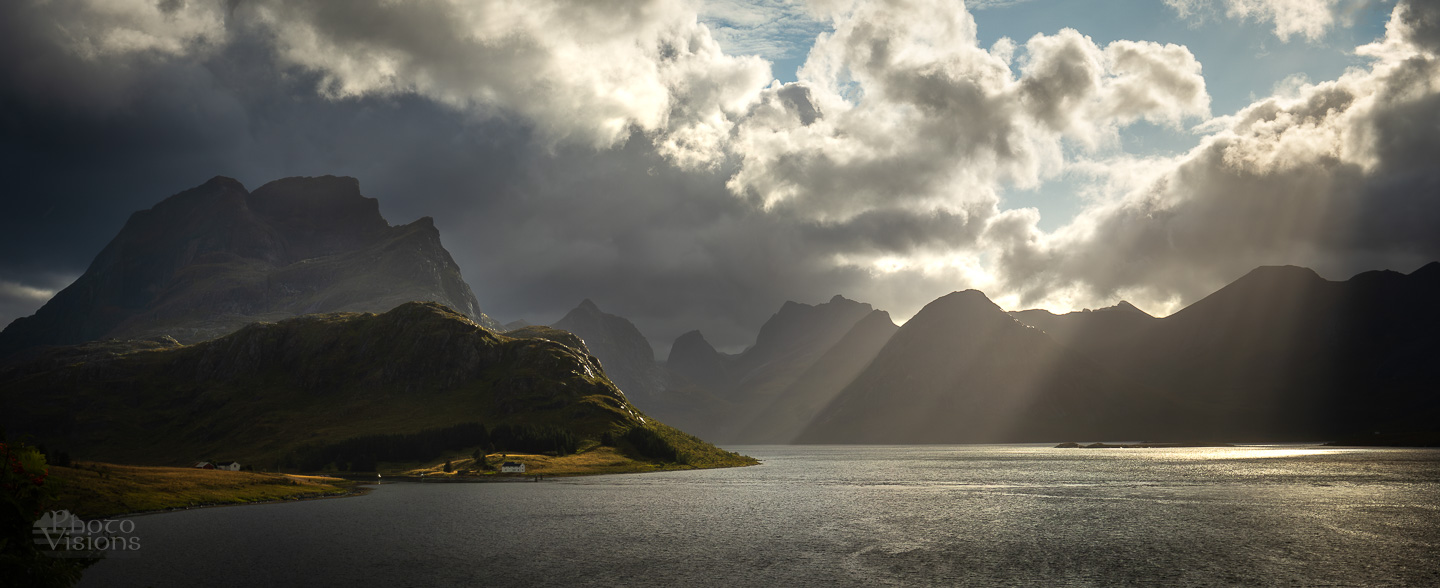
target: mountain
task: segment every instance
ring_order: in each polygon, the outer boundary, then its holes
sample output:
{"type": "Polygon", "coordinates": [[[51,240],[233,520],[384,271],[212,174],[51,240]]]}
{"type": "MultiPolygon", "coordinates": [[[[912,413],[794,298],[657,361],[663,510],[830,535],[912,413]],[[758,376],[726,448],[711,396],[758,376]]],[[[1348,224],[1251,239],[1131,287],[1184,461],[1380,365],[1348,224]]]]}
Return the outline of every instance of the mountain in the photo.
{"type": "Polygon", "coordinates": [[[536,331],[549,337],[518,338],[494,333],[461,314],[432,302],[411,302],[382,314],[340,313],[309,315],[273,323],[258,322],[223,337],[189,345],[163,340],[133,343],[109,341],[48,350],[37,359],[0,370],[0,420],[9,433],[33,435],[38,441],[85,458],[126,463],[176,465],[217,454],[266,467],[321,468],[345,448],[378,448],[405,440],[398,435],[434,439],[427,458],[468,444],[460,438],[488,427],[490,440],[502,449],[539,451],[533,445],[565,442],[573,449],[607,443],[640,457],[700,465],[738,465],[744,460],[645,417],[604,375],[596,361],[571,334],[554,330],[536,331]]]}
{"type": "Polygon", "coordinates": [[[1108,342],[1117,343],[1134,336],[1157,319],[1125,301],[1121,301],[1115,306],[1093,310],[1085,310],[1057,315],[1042,309],[1018,311],[1009,313],[1022,323],[1041,329],[1058,341],[1068,344],[1083,340],[1092,345],[1098,337],[1108,342]]]}
{"type": "MultiPolygon", "coordinates": [[[[793,434],[788,421],[783,418],[774,422],[786,429],[766,430],[762,425],[750,426],[753,421],[771,419],[765,412],[799,382],[804,374],[862,320],[874,310],[871,306],[836,295],[826,303],[811,305],[788,301],[761,326],[754,344],[738,355],[728,355],[717,352],[698,331],[687,333],[676,340],[666,365],[672,375],[670,395],[691,397],[690,403],[674,402],[662,412],[669,420],[690,424],[708,438],[727,443],[752,443],[793,434]]],[[[807,398],[824,393],[809,392],[807,398]]]]}
{"type": "Polygon", "coordinates": [[[746,396],[772,396],[792,384],[798,376],[843,337],[861,319],[873,311],[872,305],[854,301],[837,295],[824,304],[811,305],[788,301],[783,304],[780,310],[762,325],[754,344],[734,359],[731,372],[739,375],[738,384],[746,396]]]}
{"type": "Polygon", "coordinates": [[[1366,272],[1346,281],[1328,281],[1308,269],[1290,266],[1258,268],[1224,288],[1130,337],[1128,342],[1117,346],[1098,338],[1089,348],[1096,358],[1174,393],[1195,410],[1184,426],[1217,431],[1230,436],[1264,439],[1324,438],[1356,430],[1435,427],[1429,417],[1440,416],[1440,373],[1431,365],[1440,348],[1433,335],[1440,326],[1440,311],[1433,303],[1440,295],[1440,264],[1432,263],[1408,276],[1394,272],[1366,272]]]}
{"type": "Polygon", "coordinates": [[[1440,347],[1433,335],[1440,327],[1440,311],[1432,302],[1440,297],[1440,263],[1431,263],[1408,275],[1387,271],[1365,272],[1345,281],[1328,281],[1309,269],[1292,266],[1259,267],[1196,303],[1160,320],[1130,313],[1076,313],[1046,317],[1042,310],[1017,313],[1019,319],[1041,328],[1110,372],[1122,373],[1182,407],[1179,413],[1161,416],[1175,436],[1257,440],[1317,440],[1361,432],[1434,430],[1440,413],[1440,372],[1431,367],[1440,347]]]}
{"type": "Polygon", "coordinates": [[[829,349],[766,407],[740,432],[739,437],[747,443],[780,444],[792,442],[820,411],[830,404],[871,362],[899,328],[893,322],[887,312],[875,309],[859,321],[834,345],[829,349]]]}
{"type": "Polygon", "coordinates": [[[682,334],[672,344],[670,353],[665,363],[665,368],[671,373],[684,379],[690,383],[726,396],[737,385],[736,376],[730,372],[729,357],[717,351],[704,337],[700,331],[696,330],[682,334]]]}
{"type": "Polygon", "coordinates": [[[184,344],[217,337],[259,320],[271,321],[303,314],[344,311],[384,311],[411,300],[437,301],[493,329],[499,326],[483,313],[429,217],[401,226],[390,226],[380,214],[377,200],[362,196],[354,178],[326,176],[277,180],[250,192],[236,180],[220,177],[170,197],[148,210],[136,212],[77,280],[32,315],[13,321],[0,335],[0,356],[40,345],[66,345],[106,338],[133,339],[168,334],[184,344]]]}
{"type": "Polygon", "coordinates": [[[661,398],[666,387],[666,375],[655,359],[654,351],[649,342],[629,320],[619,316],[602,312],[592,301],[586,299],[552,326],[579,336],[588,348],[602,363],[608,376],[636,404],[647,408],[661,398]]]}
{"type": "Polygon", "coordinates": [[[1034,441],[1143,433],[1144,423],[1134,418],[1148,409],[1140,392],[1039,331],[1015,320],[978,291],[955,292],[932,302],[897,330],[866,368],[834,399],[796,439],[801,443],[948,443],[1034,441]]]}

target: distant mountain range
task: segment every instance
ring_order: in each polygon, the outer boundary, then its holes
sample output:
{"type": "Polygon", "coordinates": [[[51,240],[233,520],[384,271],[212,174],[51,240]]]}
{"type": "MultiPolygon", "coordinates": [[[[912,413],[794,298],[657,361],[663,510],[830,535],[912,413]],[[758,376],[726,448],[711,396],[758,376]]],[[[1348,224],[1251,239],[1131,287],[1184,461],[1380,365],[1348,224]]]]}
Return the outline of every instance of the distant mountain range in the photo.
{"type": "Polygon", "coordinates": [[[735,356],[716,351],[697,330],[678,336],[665,363],[657,364],[649,343],[628,320],[602,312],[587,300],[553,326],[580,334],[617,382],[634,382],[634,388],[621,387],[647,412],[705,438],[727,443],[788,443],[831,398],[865,365],[896,328],[887,313],[838,295],[818,306],[787,301],[761,328],[753,345],[735,356]]]}
{"type": "Polygon", "coordinates": [[[404,226],[390,226],[380,215],[377,200],[362,196],[355,178],[326,177],[279,179],[250,192],[234,179],[219,177],[168,198],[148,210],[136,212],[79,279],[52,298],[32,316],[15,320],[0,333],[0,357],[40,345],[66,345],[106,338],[132,339],[163,335],[188,343],[221,336],[257,320],[272,321],[304,314],[344,311],[382,312],[412,300],[439,302],[490,328],[500,326],[484,314],[428,216],[404,226]]]}
{"type": "Polygon", "coordinates": [[[1054,438],[1132,438],[1138,426],[1136,404],[1146,399],[1135,390],[1122,386],[1087,359],[1055,341],[1042,332],[1015,321],[979,291],[955,292],[930,303],[895,333],[871,362],[795,440],[802,443],[959,443],[1030,441],[1054,438]]]}
{"type": "Polygon", "coordinates": [[[664,362],[634,324],[586,299],[550,328],[514,321],[503,328],[483,313],[428,218],[391,228],[352,178],[288,178],[248,192],[236,181],[219,177],[134,215],[83,276],[30,317],[15,320],[0,336],[0,395],[7,425],[54,435],[79,446],[131,458],[155,447],[130,441],[164,434],[203,448],[242,439],[272,452],[291,449],[304,425],[284,420],[302,412],[328,440],[386,426],[382,413],[423,426],[441,426],[459,417],[518,423],[544,422],[589,435],[631,427],[648,416],[722,443],[937,443],[1093,440],[1288,441],[1387,437],[1414,439],[1440,430],[1440,306],[1440,262],[1407,275],[1381,270],[1331,282],[1302,267],[1262,267],[1171,316],[1156,319],[1124,301],[1111,308],[1061,314],[1036,309],[1006,313],[979,291],[956,292],[935,300],[898,328],[885,311],[838,295],[821,304],[786,303],[758,329],[754,344],[737,354],[720,353],[696,330],[678,336],[664,362]],[[583,423],[597,406],[618,419],[603,426],[583,423]],[[517,350],[551,348],[543,362],[517,350]],[[315,315],[339,311],[384,312],[380,315],[315,315]],[[430,403],[427,390],[449,399],[430,403]],[[220,418],[238,410],[243,422],[220,418]]]}
{"type": "MultiPolygon", "coordinates": [[[[1113,307],[1057,315],[1040,309],[1006,313],[977,291],[956,292],[936,300],[897,329],[884,312],[840,297],[816,306],[787,302],[760,330],[755,344],[737,356],[717,352],[698,331],[677,337],[665,366],[669,388],[657,390],[655,371],[638,353],[623,359],[596,352],[604,364],[632,363],[651,374],[641,406],[670,421],[691,423],[710,438],[729,443],[942,443],[1097,439],[1298,441],[1440,431],[1440,372],[1431,358],[1440,356],[1440,307],[1440,263],[1432,263],[1408,275],[1385,271],[1364,273],[1346,281],[1329,281],[1302,267],[1262,267],[1168,318],[1154,318],[1125,301],[1113,307]]],[[[609,314],[611,325],[629,322],[609,314]]]]}
{"type": "Polygon", "coordinates": [[[1321,439],[1380,431],[1440,430],[1440,369],[1432,358],[1440,356],[1440,310],[1433,301],[1440,299],[1440,263],[1431,263],[1408,275],[1387,271],[1365,272],[1345,281],[1327,281],[1309,269],[1291,266],[1258,268],[1226,287],[1168,317],[1159,320],[1135,312],[1103,311],[1046,316],[1029,311],[1018,315],[1021,321],[1032,320],[1055,338],[1111,372],[1122,374],[1180,406],[1178,413],[1155,415],[1177,436],[1266,440],[1321,439]]]}

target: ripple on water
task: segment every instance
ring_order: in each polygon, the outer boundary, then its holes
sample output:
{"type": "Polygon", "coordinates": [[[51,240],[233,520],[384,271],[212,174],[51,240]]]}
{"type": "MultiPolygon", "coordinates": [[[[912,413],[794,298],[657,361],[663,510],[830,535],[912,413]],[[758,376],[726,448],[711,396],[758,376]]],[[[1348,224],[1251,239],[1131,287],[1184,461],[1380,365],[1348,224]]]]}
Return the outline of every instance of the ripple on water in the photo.
{"type": "Polygon", "coordinates": [[[1440,451],[1266,446],[1219,448],[1073,450],[1023,446],[732,447],[765,461],[751,468],[551,480],[541,484],[393,484],[361,498],[188,511],[136,519],[143,548],[135,557],[104,560],[87,572],[83,586],[190,586],[201,568],[207,585],[666,585],[1213,585],[1440,584],[1440,451]]]}

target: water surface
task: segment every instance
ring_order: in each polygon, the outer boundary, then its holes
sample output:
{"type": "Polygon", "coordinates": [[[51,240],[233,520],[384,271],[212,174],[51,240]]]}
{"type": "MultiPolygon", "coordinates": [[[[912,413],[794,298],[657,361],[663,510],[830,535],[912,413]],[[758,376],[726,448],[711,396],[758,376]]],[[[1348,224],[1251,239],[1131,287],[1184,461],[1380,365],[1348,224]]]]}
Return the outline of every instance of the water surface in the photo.
{"type": "Polygon", "coordinates": [[[142,549],[131,557],[110,558],[89,569],[82,586],[190,586],[249,586],[370,584],[393,586],[474,585],[979,585],[1440,585],[1440,451],[1273,446],[1169,449],[1064,449],[1012,446],[760,446],[732,448],[765,461],[750,468],[546,480],[540,483],[387,484],[359,498],[196,510],[136,518],[142,549]]]}

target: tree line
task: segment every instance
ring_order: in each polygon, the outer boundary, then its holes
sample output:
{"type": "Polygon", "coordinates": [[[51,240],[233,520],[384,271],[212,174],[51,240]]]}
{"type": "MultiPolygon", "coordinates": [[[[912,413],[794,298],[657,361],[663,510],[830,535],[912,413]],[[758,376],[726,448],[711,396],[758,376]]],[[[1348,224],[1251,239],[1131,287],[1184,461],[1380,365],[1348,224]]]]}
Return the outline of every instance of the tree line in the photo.
{"type": "Polygon", "coordinates": [[[447,452],[474,447],[484,448],[487,453],[502,451],[549,454],[559,456],[572,454],[578,450],[579,440],[567,430],[551,426],[521,425],[502,425],[489,430],[483,423],[466,423],[453,426],[405,434],[380,434],[361,436],[330,444],[304,446],[285,456],[277,464],[278,469],[322,470],[332,468],[344,471],[375,472],[378,462],[415,462],[433,459],[447,452]]]}

